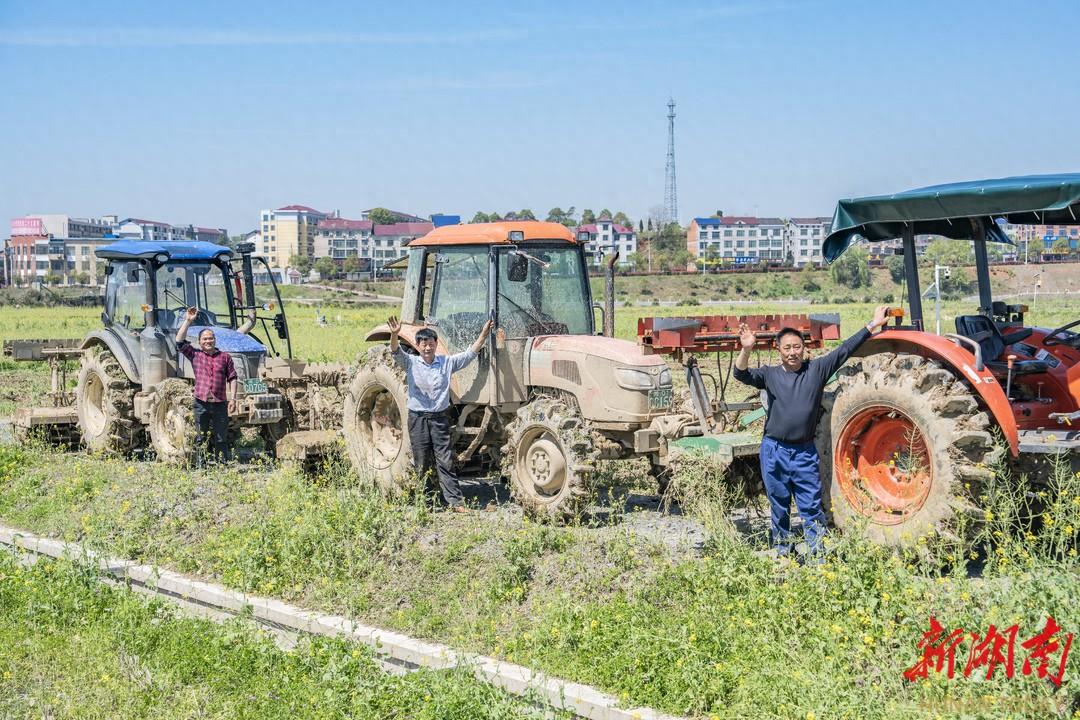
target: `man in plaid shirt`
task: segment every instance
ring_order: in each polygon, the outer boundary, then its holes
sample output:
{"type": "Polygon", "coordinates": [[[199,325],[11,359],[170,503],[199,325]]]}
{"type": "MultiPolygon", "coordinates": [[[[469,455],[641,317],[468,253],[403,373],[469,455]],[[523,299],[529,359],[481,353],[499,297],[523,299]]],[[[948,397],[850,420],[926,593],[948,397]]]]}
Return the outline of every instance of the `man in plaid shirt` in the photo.
{"type": "Polygon", "coordinates": [[[225,461],[231,460],[231,449],[228,443],[228,431],[229,415],[236,410],[237,376],[231,355],[216,348],[216,338],[212,329],[206,327],[198,334],[199,351],[187,341],[187,332],[197,315],[199,309],[189,306],[185,317],[175,336],[179,353],[190,361],[195,375],[194,394],[194,417],[198,431],[196,443],[199,448],[204,447],[209,437],[215,458],[225,461]]]}

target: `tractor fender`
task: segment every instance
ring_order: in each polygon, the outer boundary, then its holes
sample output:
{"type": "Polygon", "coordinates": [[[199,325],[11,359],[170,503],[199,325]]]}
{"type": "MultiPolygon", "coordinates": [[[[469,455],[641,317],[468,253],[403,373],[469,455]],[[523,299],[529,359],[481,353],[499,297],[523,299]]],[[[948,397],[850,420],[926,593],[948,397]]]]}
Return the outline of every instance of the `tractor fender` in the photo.
{"type": "MultiPolygon", "coordinates": [[[[424,326],[402,324],[399,333],[399,342],[415,350],[417,346],[415,335],[424,326]]],[[[369,331],[364,338],[365,341],[370,342],[389,341],[391,336],[388,325],[384,323],[369,331]]],[[[437,345],[436,352],[440,354],[448,354],[448,350],[440,338],[437,345]]]]}
{"type": "Polygon", "coordinates": [[[103,329],[90,332],[79,348],[85,350],[99,346],[103,346],[110,350],[117,360],[129,380],[135,384],[141,384],[137,363],[130,353],[127,347],[115,331],[110,329],[103,329]]]}
{"type": "Polygon", "coordinates": [[[965,347],[957,345],[946,338],[929,333],[906,330],[887,330],[874,336],[852,354],[861,357],[883,352],[908,353],[934,360],[951,369],[968,383],[990,414],[1008,442],[1013,457],[1018,455],[1018,429],[1012,409],[1001,385],[989,369],[976,370],[974,355],[965,347]]]}

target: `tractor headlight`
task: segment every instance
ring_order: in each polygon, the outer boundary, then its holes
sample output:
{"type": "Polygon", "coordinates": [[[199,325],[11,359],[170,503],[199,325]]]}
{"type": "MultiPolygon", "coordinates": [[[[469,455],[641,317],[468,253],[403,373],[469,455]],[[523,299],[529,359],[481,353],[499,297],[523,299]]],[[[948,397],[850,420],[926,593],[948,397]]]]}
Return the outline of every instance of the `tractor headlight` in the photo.
{"type": "Polygon", "coordinates": [[[672,386],[672,378],[671,373],[669,368],[664,368],[661,372],[659,376],[659,387],[668,387],[672,386]]]}
{"type": "Polygon", "coordinates": [[[647,373],[642,371],[629,368],[616,368],[615,373],[616,379],[619,386],[625,389],[638,390],[649,390],[654,387],[653,378],[647,373]]]}

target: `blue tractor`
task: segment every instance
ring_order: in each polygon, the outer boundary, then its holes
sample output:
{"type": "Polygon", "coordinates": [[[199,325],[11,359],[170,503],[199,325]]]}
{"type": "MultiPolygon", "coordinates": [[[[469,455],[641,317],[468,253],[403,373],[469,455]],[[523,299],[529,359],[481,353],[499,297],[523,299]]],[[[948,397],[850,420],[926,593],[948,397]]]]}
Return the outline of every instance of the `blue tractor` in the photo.
{"type": "Polygon", "coordinates": [[[254,244],[245,242],[235,249],[207,242],[119,241],[95,250],[98,257],[107,261],[105,300],[101,327],[81,342],[82,356],[75,396],[77,423],[83,443],[89,450],[125,454],[146,446],[146,434],[160,460],[185,463],[195,452],[192,406],[193,373],[189,362],[178,354],[174,337],[188,307],[198,307],[197,319],[190,331],[192,339],[204,328],[214,329],[218,347],[233,356],[238,376],[238,402],[229,427],[258,426],[270,445],[293,427],[295,419],[288,394],[268,384],[267,367],[284,379],[302,375],[293,364],[288,325],[273,275],[262,257],[253,257],[254,244]],[[256,296],[256,279],[266,298],[256,296]]]}

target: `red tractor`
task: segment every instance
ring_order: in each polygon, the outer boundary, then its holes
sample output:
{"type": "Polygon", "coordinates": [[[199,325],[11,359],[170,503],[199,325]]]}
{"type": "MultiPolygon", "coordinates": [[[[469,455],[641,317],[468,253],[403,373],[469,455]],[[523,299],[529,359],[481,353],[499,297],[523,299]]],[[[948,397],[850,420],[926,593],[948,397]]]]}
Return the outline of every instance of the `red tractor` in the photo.
{"type": "Polygon", "coordinates": [[[1024,326],[1026,306],[993,301],[986,242],[1012,243],[999,224],[1080,224],[1080,174],[1010,178],[935,186],[892,195],[839,201],[823,253],[831,263],[859,236],[871,242],[902,238],[909,317],[870,339],[840,373],[834,391],[827,393],[818,435],[826,498],[836,525],[843,530],[864,519],[874,540],[889,544],[907,544],[930,532],[953,533],[962,512],[977,517],[978,498],[985,483],[994,478],[994,466],[1008,454],[1016,467],[1026,470],[1055,455],[1077,468],[1080,462],[1080,333],[1073,331],[1080,319],[1053,329],[1024,326]],[[956,317],[956,332],[939,335],[925,330],[914,237],[926,234],[973,242],[980,304],[973,314],[956,317]]]}

